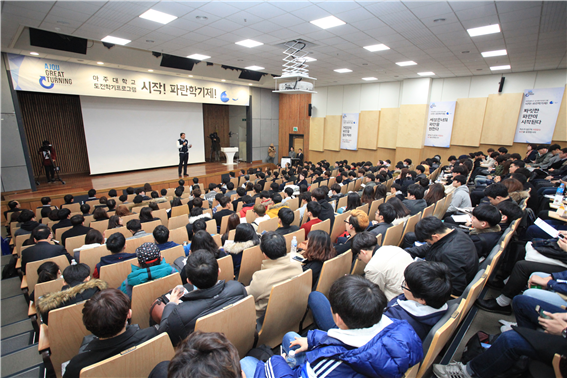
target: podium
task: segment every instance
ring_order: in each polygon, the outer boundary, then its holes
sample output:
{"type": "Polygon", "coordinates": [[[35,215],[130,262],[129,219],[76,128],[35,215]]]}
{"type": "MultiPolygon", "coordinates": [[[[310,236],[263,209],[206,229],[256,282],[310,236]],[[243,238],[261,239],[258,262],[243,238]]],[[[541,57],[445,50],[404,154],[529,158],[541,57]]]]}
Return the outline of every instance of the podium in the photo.
{"type": "Polygon", "coordinates": [[[238,147],[221,147],[221,151],[225,154],[227,159],[227,163],[222,163],[225,165],[231,165],[235,164],[234,162],[234,158],[235,154],[239,151],[238,147]]]}

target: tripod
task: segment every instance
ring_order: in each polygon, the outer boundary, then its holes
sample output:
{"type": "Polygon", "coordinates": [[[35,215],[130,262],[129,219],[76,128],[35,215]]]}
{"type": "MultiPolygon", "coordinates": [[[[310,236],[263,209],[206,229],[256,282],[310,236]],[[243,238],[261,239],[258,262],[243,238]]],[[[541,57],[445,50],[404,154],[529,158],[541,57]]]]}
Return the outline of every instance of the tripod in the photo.
{"type": "MultiPolygon", "coordinates": [[[[52,176],[53,174],[53,182],[58,181],[60,181],[64,186],[65,182],[61,178],[59,174],[60,169],[57,165],[56,167],[52,158],[50,149],[42,147],[40,151],[44,153],[44,157],[48,158],[53,168],[52,176]]],[[[39,185],[39,176],[41,173],[38,175],[38,179],[36,179],[36,184],[39,185]]],[[[40,169],[40,173],[41,171],[43,169],[40,169]]],[[[43,164],[42,167],[44,167],[43,164]]]]}

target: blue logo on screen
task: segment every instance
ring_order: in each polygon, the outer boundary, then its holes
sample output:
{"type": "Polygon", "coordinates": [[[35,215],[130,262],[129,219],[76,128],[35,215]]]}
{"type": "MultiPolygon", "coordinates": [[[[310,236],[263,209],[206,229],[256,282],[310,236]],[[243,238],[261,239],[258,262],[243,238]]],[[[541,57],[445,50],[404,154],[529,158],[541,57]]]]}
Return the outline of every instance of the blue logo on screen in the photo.
{"type": "Polygon", "coordinates": [[[529,97],[530,95],[534,95],[533,91],[529,90],[531,91],[528,91],[525,95],[525,97],[529,97]]]}
{"type": "Polygon", "coordinates": [[[551,104],[553,104],[553,101],[548,102],[551,104]]]}
{"type": "Polygon", "coordinates": [[[431,109],[435,107],[436,107],[435,103],[432,103],[430,106],[431,109]]]}
{"type": "Polygon", "coordinates": [[[49,89],[53,88],[54,87],[54,83],[52,83],[49,85],[45,85],[44,82],[46,81],[46,77],[44,76],[40,76],[39,84],[44,88],[49,89]]]}
{"type": "Polygon", "coordinates": [[[225,103],[229,101],[230,99],[226,92],[227,91],[224,91],[222,92],[220,97],[221,101],[225,103]]]}

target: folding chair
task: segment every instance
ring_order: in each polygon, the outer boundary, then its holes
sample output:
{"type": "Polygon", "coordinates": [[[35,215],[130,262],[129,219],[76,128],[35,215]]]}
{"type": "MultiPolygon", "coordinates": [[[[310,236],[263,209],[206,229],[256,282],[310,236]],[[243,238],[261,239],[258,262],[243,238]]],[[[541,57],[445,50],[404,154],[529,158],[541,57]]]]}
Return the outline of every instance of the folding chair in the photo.
{"type": "Polygon", "coordinates": [[[189,240],[186,227],[180,227],[169,231],[169,240],[181,245],[189,240]]]}
{"type": "MultiPolygon", "coordinates": [[[[348,198],[347,196],[342,196],[338,201],[337,209],[335,210],[341,209],[339,208],[345,207],[347,206],[347,202],[348,198]]],[[[343,186],[344,189],[347,186],[343,186]]],[[[346,189],[345,190],[346,192],[346,189]]]]}
{"type": "Polygon", "coordinates": [[[298,244],[299,244],[305,241],[305,229],[300,229],[300,230],[284,235],[284,237],[286,241],[286,248],[288,252],[288,254],[291,250],[291,243],[293,239],[294,235],[295,236],[298,244]]]}
{"type": "Polygon", "coordinates": [[[385,199],[383,198],[381,198],[381,199],[373,201],[371,205],[368,213],[369,219],[369,221],[371,221],[375,220],[375,214],[380,204],[384,203],[385,199]]]}
{"type": "Polygon", "coordinates": [[[293,211],[297,210],[299,206],[299,197],[296,197],[296,198],[289,200],[286,202],[290,209],[293,211]]]}
{"type": "Polygon", "coordinates": [[[416,224],[421,220],[421,212],[420,212],[409,218],[406,223],[403,232],[399,241],[398,245],[401,245],[405,235],[410,232],[414,232],[416,224]]]}
{"type": "Polygon", "coordinates": [[[139,214],[135,213],[133,214],[121,217],[124,225],[125,226],[127,225],[128,221],[136,219],[139,220],[139,214]]]}
{"type": "MultiPolygon", "coordinates": [[[[159,218],[161,221],[161,225],[166,226],[167,228],[169,219],[168,218],[166,209],[160,208],[160,210],[155,210],[151,213],[154,218],[159,218]]],[[[168,204],[168,202],[163,202],[166,204],[168,204]]]]}
{"type": "Polygon", "coordinates": [[[350,273],[352,262],[352,253],[350,250],[344,253],[324,262],[319,278],[316,290],[327,297],[332,284],[339,278],[350,273]]]}
{"type": "Polygon", "coordinates": [[[253,346],[256,329],[256,317],[254,297],[250,295],[243,299],[220,310],[213,313],[197,319],[195,326],[195,331],[210,332],[222,332],[232,344],[237,348],[240,358],[243,358],[253,346]]]}
{"type": "MultiPolygon", "coordinates": [[[[324,231],[329,234],[330,234],[330,228],[331,220],[329,219],[325,220],[325,221],[315,224],[311,227],[311,231],[316,230],[320,230],[324,231]]],[[[336,219],[335,222],[336,224],[336,219]]]]}
{"type": "Polygon", "coordinates": [[[26,268],[26,274],[22,278],[21,285],[21,289],[27,289],[30,294],[34,289],[38,279],[38,275],[37,270],[43,263],[50,261],[56,263],[62,272],[69,264],[66,255],[59,255],[59,256],[31,262],[27,263],[26,268]]]}
{"type": "Polygon", "coordinates": [[[246,223],[253,223],[256,218],[256,214],[254,213],[252,209],[251,209],[246,212],[246,223]]]}
{"type": "Polygon", "coordinates": [[[89,266],[90,270],[90,276],[92,277],[96,266],[100,261],[103,256],[109,255],[112,253],[108,250],[106,245],[102,245],[91,249],[84,250],[79,252],[79,261],[89,266]]]}
{"type": "Polygon", "coordinates": [[[382,245],[398,246],[401,239],[404,227],[404,223],[400,223],[387,229],[386,233],[385,233],[382,245]]]}
{"type": "Polygon", "coordinates": [[[218,265],[220,270],[220,273],[218,279],[221,280],[227,281],[234,280],[234,269],[233,260],[231,256],[230,255],[221,258],[217,260],[218,265]]]}
{"type": "Polygon", "coordinates": [[[479,297],[487,281],[487,276],[484,270],[480,270],[475,276],[474,278],[464,291],[460,298],[465,298],[465,303],[464,307],[459,316],[458,320],[459,324],[466,316],[470,310],[473,305],[479,297]]]}
{"type": "Polygon", "coordinates": [[[172,265],[177,258],[181,257],[185,257],[184,247],[180,245],[164,250],[160,251],[163,258],[168,264],[172,265]]]}
{"type": "Polygon", "coordinates": [[[433,216],[434,213],[435,203],[432,204],[424,209],[422,212],[422,219],[427,217],[429,216],[433,216]]]}
{"type": "Polygon", "coordinates": [[[107,238],[114,233],[122,233],[126,239],[132,236],[132,234],[125,226],[121,226],[121,227],[114,228],[112,229],[108,229],[103,232],[105,239],[109,239],[107,238]]]}
{"type": "Polygon", "coordinates": [[[178,285],[182,284],[180,275],[179,273],[175,273],[168,276],[150,281],[133,287],[132,292],[132,324],[138,324],[141,328],[145,328],[149,327],[149,310],[155,299],[173,289],[178,285]]]}
{"type": "Polygon", "coordinates": [[[138,260],[135,258],[126,261],[108,265],[102,266],[100,270],[100,279],[108,283],[109,288],[120,288],[123,282],[132,271],[131,265],[139,266],[138,260]]]}
{"type": "Polygon", "coordinates": [[[240,282],[245,286],[249,285],[252,278],[253,274],[261,269],[263,259],[264,259],[259,245],[246,249],[242,253],[242,258],[241,262],[239,275],[238,280],[240,282]]]}
{"type": "Polygon", "coordinates": [[[175,353],[169,337],[166,333],[162,334],[136,346],[128,349],[115,356],[84,368],[80,371],[80,378],[100,378],[123,377],[147,377],[156,365],[163,361],[171,360],[175,353]]]}
{"type": "MultiPolygon", "coordinates": [[[[57,228],[55,231],[55,235],[54,235],[56,240],[61,240],[61,237],[63,233],[72,228],[72,226],[67,227],[57,228]]],[[[18,242],[18,237],[19,239],[22,235],[16,237],[16,242],[18,242]]],[[[27,235],[28,237],[30,236],[28,235],[27,235]]]]}
{"type": "Polygon", "coordinates": [[[189,213],[189,207],[186,205],[182,205],[180,206],[176,206],[171,208],[171,218],[183,215],[188,215],[189,213]]]}
{"type": "Polygon", "coordinates": [[[172,230],[177,228],[184,227],[189,223],[189,218],[187,214],[186,214],[174,217],[172,216],[169,220],[168,225],[168,229],[172,230]]]}
{"type": "Polygon", "coordinates": [[[152,234],[154,229],[158,226],[163,224],[162,223],[161,220],[154,220],[156,221],[146,222],[141,224],[142,230],[146,232],[147,233],[152,234]]]}
{"type": "Polygon", "coordinates": [[[369,209],[369,205],[367,204],[363,204],[365,205],[362,205],[356,208],[356,210],[360,210],[367,214],[368,214],[369,209]]]}
{"type": "Polygon", "coordinates": [[[280,218],[276,217],[268,220],[262,221],[258,226],[257,233],[260,234],[265,231],[275,231],[278,227],[278,223],[279,219],[280,218]]]}
{"type": "Polygon", "coordinates": [[[291,225],[300,226],[300,220],[301,222],[300,215],[300,209],[296,209],[295,211],[294,209],[294,220],[291,225]]]}
{"type": "Polygon", "coordinates": [[[74,249],[79,248],[85,244],[85,239],[86,235],[85,234],[77,236],[66,239],[66,245],[65,247],[69,254],[73,255],[73,253],[74,249]]]}
{"type": "Polygon", "coordinates": [[[149,234],[151,235],[146,235],[138,238],[127,240],[126,239],[125,250],[124,252],[129,253],[135,253],[137,248],[141,246],[142,244],[147,243],[153,243],[154,241],[153,235],[149,234]]]}
{"type": "Polygon", "coordinates": [[[218,232],[222,235],[225,233],[228,226],[228,220],[231,215],[230,213],[229,215],[223,216],[221,219],[220,232],[218,232]]]}
{"type": "Polygon", "coordinates": [[[283,337],[288,331],[295,331],[299,332],[299,326],[307,308],[307,302],[312,286],[312,271],[308,270],[297,276],[272,287],[262,327],[259,333],[258,341],[257,345],[266,344],[272,348],[280,344],[283,337]]]}
{"type": "Polygon", "coordinates": [[[222,246],[222,239],[220,234],[214,234],[216,235],[212,235],[213,239],[219,248],[223,247],[222,246]]]}

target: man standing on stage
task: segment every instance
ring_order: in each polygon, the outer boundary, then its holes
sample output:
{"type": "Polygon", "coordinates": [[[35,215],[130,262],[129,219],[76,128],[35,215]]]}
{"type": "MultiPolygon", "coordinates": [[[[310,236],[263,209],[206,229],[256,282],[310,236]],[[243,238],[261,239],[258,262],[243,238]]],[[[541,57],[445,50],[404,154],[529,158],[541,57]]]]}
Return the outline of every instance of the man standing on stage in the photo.
{"type": "Polygon", "coordinates": [[[52,183],[55,182],[55,168],[56,154],[54,149],[51,145],[49,141],[43,141],[42,146],[39,150],[39,154],[41,155],[43,164],[45,168],[47,180],[48,183],[52,183]]]}
{"type": "Polygon", "coordinates": [[[188,177],[187,170],[187,166],[189,153],[188,149],[192,147],[185,138],[185,133],[181,133],[177,143],[177,147],[179,151],[179,162],[178,171],[179,177],[182,177],[182,166],[183,168],[183,175],[188,177]]]}

